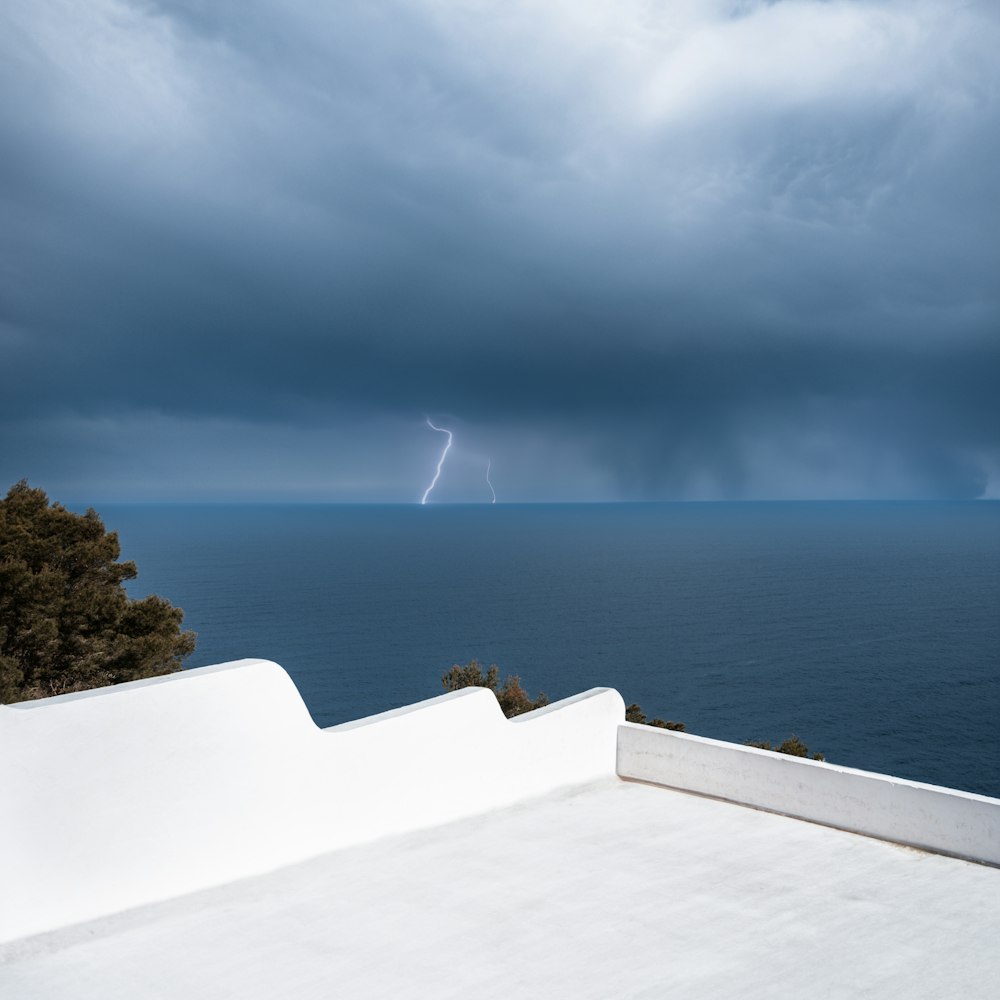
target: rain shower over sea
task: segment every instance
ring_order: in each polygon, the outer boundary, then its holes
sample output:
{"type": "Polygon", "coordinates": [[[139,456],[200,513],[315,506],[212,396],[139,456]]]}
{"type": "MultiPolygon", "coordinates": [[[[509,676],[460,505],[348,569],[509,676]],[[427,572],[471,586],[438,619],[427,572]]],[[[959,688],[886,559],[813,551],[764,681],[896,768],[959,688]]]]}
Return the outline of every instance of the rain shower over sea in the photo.
{"type": "Polygon", "coordinates": [[[781,740],[793,732],[831,761],[1000,797],[1000,503],[993,502],[564,504],[560,505],[102,505],[100,512],[140,570],[131,594],[159,593],[186,610],[185,624],[200,634],[192,666],[251,656],[275,659],[290,672],[317,723],[325,726],[435,696],[446,668],[474,657],[518,675],[531,695],[543,689],[553,700],[596,686],[613,686],[649,714],[684,722],[692,733],[733,741],[781,740]]]}

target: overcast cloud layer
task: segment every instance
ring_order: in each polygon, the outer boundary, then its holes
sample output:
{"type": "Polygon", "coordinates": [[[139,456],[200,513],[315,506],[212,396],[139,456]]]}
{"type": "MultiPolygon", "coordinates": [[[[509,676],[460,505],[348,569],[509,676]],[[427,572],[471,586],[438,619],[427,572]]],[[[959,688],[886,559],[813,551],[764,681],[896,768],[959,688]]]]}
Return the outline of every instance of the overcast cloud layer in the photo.
{"type": "Polygon", "coordinates": [[[952,0],[604,0],[385,0],[375,3],[299,0],[7,0],[0,12],[0,487],[25,475],[63,500],[242,498],[419,500],[442,444],[424,414],[456,430],[437,498],[485,500],[488,457],[500,500],[571,499],[1000,496],[1000,7],[952,0]]]}

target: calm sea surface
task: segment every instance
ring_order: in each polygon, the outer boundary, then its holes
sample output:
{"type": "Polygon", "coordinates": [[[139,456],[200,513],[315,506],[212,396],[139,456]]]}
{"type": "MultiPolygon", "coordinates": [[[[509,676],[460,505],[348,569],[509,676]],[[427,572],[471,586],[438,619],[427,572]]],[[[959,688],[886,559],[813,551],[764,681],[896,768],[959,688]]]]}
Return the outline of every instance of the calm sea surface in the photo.
{"type": "Polygon", "coordinates": [[[527,690],[560,698],[594,686],[612,686],[651,715],[684,721],[691,732],[728,740],[782,739],[792,731],[835,762],[1000,796],[1000,502],[972,503],[806,503],[434,506],[279,505],[273,506],[110,505],[100,511],[141,571],[132,594],[160,593],[182,608],[200,640],[189,667],[249,656],[271,658],[290,671],[317,723],[324,726],[438,695],[442,673],[453,663],[476,658],[520,675],[527,690]]]}

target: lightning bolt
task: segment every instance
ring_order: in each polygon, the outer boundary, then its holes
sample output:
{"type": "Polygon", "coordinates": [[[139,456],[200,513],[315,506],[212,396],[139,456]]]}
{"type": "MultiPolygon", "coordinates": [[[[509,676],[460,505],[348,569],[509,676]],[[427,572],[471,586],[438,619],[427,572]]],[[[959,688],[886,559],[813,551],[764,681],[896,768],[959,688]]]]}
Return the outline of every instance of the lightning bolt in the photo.
{"type": "Polygon", "coordinates": [[[496,494],[494,488],[490,479],[491,463],[491,459],[489,459],[486,473],[486,477],[487,483],[491,491],[492,497],[492,503],[495,504],[496,502],[496,494]]]}
{"type": "Polygon", "coordinates": [[[453,435],[451,431],[434,425],[428,416],[425,421],[429,427],[435,431],[446,434],[448,439],[438,461],[435,473],[431,482],[425,491],[421,500],[421,505],[426,504],[428,498],[439,478],[445,459],[452,444],[453,435]]]}

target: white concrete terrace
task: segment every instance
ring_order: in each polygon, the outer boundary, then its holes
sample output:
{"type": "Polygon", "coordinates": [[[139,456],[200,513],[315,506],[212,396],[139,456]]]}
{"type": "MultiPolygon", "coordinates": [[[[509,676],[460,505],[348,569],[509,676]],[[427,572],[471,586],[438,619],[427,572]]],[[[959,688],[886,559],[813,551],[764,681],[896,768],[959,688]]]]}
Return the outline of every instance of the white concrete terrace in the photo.
{"type": "Polygon", "coordinates": [[[1000,801],[622,723],[623,703],[614,691],[592,692],[514,721],[505,721],[487,692],[471,692],[321,732],[293,706],[302,702],[280,667],[255,661],[0,712],[0,802],[13,809],[0,825],[0,850],[24,863],[7,867],[0,905],[0,997],[12,998],[423,997],[744,997],[995,997],[1000,969],[1000,870],[992,853],[1000,840],[1000,801]],[[987,863],[975,863],[666,786],[695,784],[760,806],[873,827],[987,863]],[[71,788],[102,758],[106,772],[77,798],[71,788]],[[36,827],[46,821],[68,823],[56,834],[36,827]],[[149,831],[140,851],[123,844],[149,831]],[[58,787],[38,788],[43,771],[58,787]]]}

